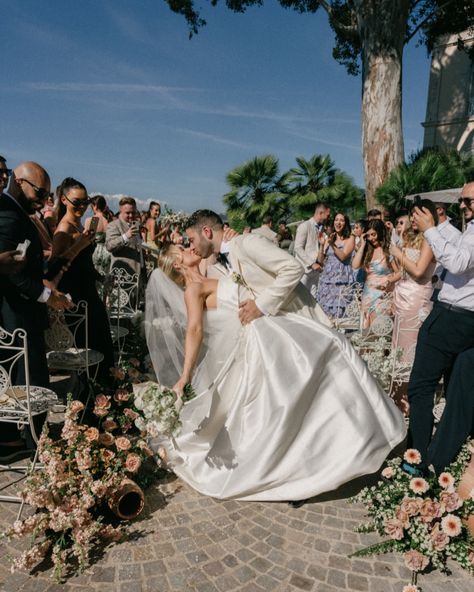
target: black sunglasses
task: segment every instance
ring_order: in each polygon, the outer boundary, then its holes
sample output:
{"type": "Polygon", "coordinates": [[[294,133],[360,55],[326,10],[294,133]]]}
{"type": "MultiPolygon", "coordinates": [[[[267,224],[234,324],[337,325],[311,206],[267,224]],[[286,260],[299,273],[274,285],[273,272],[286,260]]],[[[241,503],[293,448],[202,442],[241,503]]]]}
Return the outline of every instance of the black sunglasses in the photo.
{"type": "Polygon", "coordinates": [[[12,173],[12,169],[4,168],[6,169],[0,169],[0,175],[3,176],[10,177],[12,173]]]}
{"type": "Polygon", "coordinates": [[[474,201],[474,197],[460,197],[458,198],[458,202],[459,204],[463,203],[468,207],[470,207],[472,201],[474,201]]]}
{"type": "Polygon", "coordinates": [[[77,209],[83,207],[87,207],[91,202],[92,204],[92,199],[88,197],[89,198],[83,199],[74,199],[72,200],[67,197],[67,195],[63,194],[66,199],[73,207],[77,209]]]}
{"type": "Polygon", "coordinates": [[[38,199],[40,200],[44,200],[49,197],[53,197],[53,194],[45,189],[46,188],[39,187],[34,184],[28,180],[26,179],[18,179],[19,181],[23,181],[27,183],[32,187],[35,192],[38,199]]]}

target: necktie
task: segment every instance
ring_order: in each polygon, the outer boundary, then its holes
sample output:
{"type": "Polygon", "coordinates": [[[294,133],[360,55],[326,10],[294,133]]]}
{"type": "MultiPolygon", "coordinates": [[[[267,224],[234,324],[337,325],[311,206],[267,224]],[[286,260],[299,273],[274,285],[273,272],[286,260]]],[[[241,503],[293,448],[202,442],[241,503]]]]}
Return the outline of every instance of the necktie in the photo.
{"type": "Polygon", "coordinates": [[[230,269],[230,263],[228,259],[228,257],[226,253],[219,253],[216,258],[217,262],[223,265],[226,269],[230,269]]]}

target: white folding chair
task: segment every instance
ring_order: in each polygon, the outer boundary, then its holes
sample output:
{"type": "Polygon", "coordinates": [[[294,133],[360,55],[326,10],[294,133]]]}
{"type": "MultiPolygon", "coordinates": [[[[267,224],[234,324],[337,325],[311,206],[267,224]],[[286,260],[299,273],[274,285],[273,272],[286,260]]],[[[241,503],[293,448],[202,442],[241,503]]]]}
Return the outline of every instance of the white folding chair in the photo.
{"type": "MultiPolygon", "coordinates": [[[[38,444],[39,436],[35,429],[34,417],[47,413],[50,407],[58,401],[57,395],[51,390],[46,388],[30,385],[28,348],[26,331],[22,329],[16,329],[12,334],[0,327],[0,421],[3,422],[16,424],[19,429],[28,428],[35,443],[38,444]],[[14,385],[12,379],[16,368],[20,364],[24,364],[25,370],[25,385],[14,385]]],[[[37,465],[37,459],[38,449],[32,462],[22,466],[0,465],[0,471],[12,471],[21,474],[23,479],[34,471],[37,465]]],[[[19,496],[5,495],[0,495],[0,502],[13,502],[21,504],[17,519],[20,519],[24,504],[23,500],[19,496]]]]}

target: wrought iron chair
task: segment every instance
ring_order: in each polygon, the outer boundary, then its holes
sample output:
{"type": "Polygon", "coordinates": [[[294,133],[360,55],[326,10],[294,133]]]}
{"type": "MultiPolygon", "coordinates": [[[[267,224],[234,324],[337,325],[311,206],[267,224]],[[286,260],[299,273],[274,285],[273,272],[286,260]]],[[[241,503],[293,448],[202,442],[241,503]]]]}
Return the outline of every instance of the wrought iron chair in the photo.
{"type": "MultiPolygon", "coordinates": [[[[56,393],[47,388],[30,385],[29,376],[29,357],[26,331],[22,329],[17,329],[11,334],[0,327],[0,421],[15,424],[20,428],[28,427],[33,440],[37,445],[39,438],[34,421],[35,417],[48,412],[51,406],[59,401],[56,393]],[[25,385],[13,385],[12,377],[16,368],[20,364],[24,364],[25,370],[25,385]]],[[[37,466],[37,459],[38,451],[37,449],[32,462],[22,466],[0,465],[0,472],[11,471],[21,474],[23,479],[32,473],[37,466]]],[[[17,519],[20,519],[23,509],[24,503],[21,497],[10,495],[0,495],[0,502],[12,502],[21,504],[17,519]]]]}
{"type": "Polygon", "coordinates": [[[341,286],[338,296],[337,303],[337,314],[333,320],[335,329],[341,332],[362,331],[361,296],[363,287],[361,283],[356,282],[346,286],[341,286]]]}
{"type": "Polygon", "coordinates": [[[47,350],[48,367],[51,371],[56,370],[66,371],[79,376],[85,372],[88,381],[95,378],[100,363],[105,358],[102,353],[89,348],[88,331],[88,307],[86,301],[80,301],[73,308],[66,311],[55,311],[49,310],[50,320],[50,326],[45,333],[45,339],[47,350]]]}

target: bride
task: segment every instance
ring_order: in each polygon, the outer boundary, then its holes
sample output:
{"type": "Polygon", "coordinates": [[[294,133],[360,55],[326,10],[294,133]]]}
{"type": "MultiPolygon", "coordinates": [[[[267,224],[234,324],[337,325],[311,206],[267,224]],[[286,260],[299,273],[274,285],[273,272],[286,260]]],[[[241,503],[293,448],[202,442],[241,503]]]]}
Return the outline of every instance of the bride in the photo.
{"type": "Polygon", "coordinates": [[[377,384],[346,338],[318,321],[294,312],[261,317],[244,326],[239,321],[239,294],[243,287],[225,275],[220,280],[204,278],[199,271],[200,256],[178,245],[171,245],[161,255],[158,269],[152,273],[147,289],[146,326],[147,342],[158,380],[180,392],[190,382],[197,396],[185,404],[181,412],[182,429],[167,445],[170,465],[178,476],[199,492],[216,498],[267,501],[300,500],[331,490],[356,477],[376,471],[393,448],[404,439],[406,430],[402,415],[377,384]]]}

